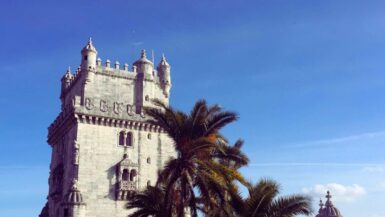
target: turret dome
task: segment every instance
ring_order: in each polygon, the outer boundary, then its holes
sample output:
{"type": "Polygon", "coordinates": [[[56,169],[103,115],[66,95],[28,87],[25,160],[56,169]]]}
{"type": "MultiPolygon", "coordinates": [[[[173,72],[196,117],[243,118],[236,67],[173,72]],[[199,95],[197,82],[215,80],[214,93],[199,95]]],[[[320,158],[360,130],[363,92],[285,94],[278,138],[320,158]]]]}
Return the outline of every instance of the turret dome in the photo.
{"type": "Polygon", "coordinates": [[[170,66],[166,59],[164,54],[163,53],[161,60],[158,65],[158,67],[170,67],[170,66]]]}
{"type": "Polygon", "coordinates": [[[146,51],[143,49],[141,52],[141,58],[134,62],[134,65],[137,66],[141,64],[149,64],[153,65],[153,63],[151,61],[147,59],[146,55],[146,51]]]}
{"type": "Polygon", "coordinates": [[[320,200],[320,208],[318,214],[315,216],[318,217],[342,217],[342,216],[339,210],[335,207],[334,206],[331,200],[330,200],[332,196],[331,196],[329,191],[327,191],[327,195],[326,196],[327,200],[324,205],[322,202],[322,200],[320,200]]]}
{"type": "Polygon", "coordinates": [[[90,51],[97,52],[95,47],[94,46],[92,42],[92,38],[90,37],[87,44],[82,50],[82,52],[86,51],[90,51]]]}

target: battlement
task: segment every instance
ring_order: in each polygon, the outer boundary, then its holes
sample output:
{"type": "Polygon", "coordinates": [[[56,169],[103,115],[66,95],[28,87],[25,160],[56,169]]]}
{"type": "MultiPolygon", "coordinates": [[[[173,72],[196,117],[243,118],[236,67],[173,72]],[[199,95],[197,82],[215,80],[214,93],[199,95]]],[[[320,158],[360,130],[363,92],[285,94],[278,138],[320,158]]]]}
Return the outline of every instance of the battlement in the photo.
{"type": "MultiPolygon", "coordinates": [[[[129,64],[125,63],[122,67],[119,62],[120,61],[116,61],[112,68],[110,59],[106,59],[103,66],[101,58],[96,59],[96,63],[95,68],[89,67],[88,72],[107,76],[125,79],[135,80],[138,75],[137,66],[133,65],[129,70],[129,64]]],[[[66,79],[66,85],[63,86],[62,92],[66,92],[76,83],[80,76],[85,70],[79,66],[73,75],[70,73],[63,76],[63,79],[66,79]],[[67,79],[66,75],[68,76],[67,79]]],[[[160,77],[157,70],[153,69],[151,75],[145,74],[144,79],[148,80],[153,81],[157,84],[160,84],[160,77]]]]}

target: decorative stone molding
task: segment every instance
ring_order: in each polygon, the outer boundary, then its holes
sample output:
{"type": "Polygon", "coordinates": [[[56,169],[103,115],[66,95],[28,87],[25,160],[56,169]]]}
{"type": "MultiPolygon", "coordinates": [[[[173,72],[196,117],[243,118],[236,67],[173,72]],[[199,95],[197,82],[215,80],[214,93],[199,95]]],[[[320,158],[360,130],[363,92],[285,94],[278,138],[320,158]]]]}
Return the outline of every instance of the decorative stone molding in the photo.
{"type": "Polygon", "coordinates": [[[117,172],[117,181],[118,181],[116,190],[117,200],[128,200],[132,192],[137,191],[138,187],[138,180],[137,180],[139,168],[138,167],[138,163],[134,163],[128,158],[128,154],[124,154],[123,159],[123,160],[119,162],[117,172]]]}
{"type": "Polygon", "coordinates": [[[83,197],[80,191],[77,186],[77,179],[73,179],[71,188],[67,194],[65,198],[65,199],[64,203],[67,205],[86,205],[84,202],[83,197]]]}

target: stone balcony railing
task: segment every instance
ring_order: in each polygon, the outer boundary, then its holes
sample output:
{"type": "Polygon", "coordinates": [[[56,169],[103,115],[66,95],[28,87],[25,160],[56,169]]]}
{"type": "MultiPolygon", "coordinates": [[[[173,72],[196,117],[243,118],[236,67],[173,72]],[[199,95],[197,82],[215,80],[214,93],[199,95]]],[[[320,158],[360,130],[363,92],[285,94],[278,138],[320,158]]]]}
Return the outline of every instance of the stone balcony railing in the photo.
{"type": "Polygon", "coordinates": [[[127,181],[123,180],[119,182],[119,190],[126,191],[133,191],[137,190],[137,182],[135,181],[127,181]]]}

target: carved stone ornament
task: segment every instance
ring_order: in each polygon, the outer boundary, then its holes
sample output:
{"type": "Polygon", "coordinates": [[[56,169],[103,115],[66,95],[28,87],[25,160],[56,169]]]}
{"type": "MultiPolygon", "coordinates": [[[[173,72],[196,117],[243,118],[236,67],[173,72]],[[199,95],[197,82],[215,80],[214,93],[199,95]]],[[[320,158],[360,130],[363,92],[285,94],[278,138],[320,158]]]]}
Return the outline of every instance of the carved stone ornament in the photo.
{"type": "Polygon", "coordinates": [[[94,106],[93,102],[91,98],[86,98],[85,101],[85,105],[86,109],[90,110],[94,108],[94,106]]]}
{"type": "Polygon", "coordinates": [[[127,107],[127,114],[131,116],[134,114],[133,107],[133,106],[128,104],[127,107]]]}
{"type": "Polygon", "coordinates": [[[79,163],[79,145],[75,139],[74,144],[74,153],[75,151],[74,156],[74,162],[73,160],[74,165],[78,165],[79,163]]]}
{"type": "Polygon", "coordinates": [[[123,103],[114,102],[114,106],[113,109],[115,114],[120,114],[122,110],[123,104],[123,103]]]}
{"type": "Polygon", "coordinates": [[[108,105],[106,101],[104,100],[100,100],[100,111],[105,112],[109,111],[108,110],[108,105]]]}

